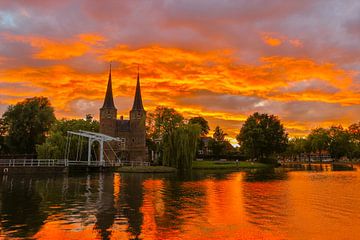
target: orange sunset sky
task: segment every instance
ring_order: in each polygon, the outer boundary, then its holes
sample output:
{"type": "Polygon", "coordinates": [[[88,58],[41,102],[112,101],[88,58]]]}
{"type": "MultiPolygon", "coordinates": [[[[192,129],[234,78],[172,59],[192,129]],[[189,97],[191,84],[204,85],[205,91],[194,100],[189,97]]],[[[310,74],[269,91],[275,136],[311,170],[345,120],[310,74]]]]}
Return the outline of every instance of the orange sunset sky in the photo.
{"type": "Polygon", "coordinates": [[[300,136],[308,133],[309,129],[320,126],[327,127],[333,124],[341,124],[345,127],[360,120],[360,1],[356,0],[304,0],[300,1],[260,0],[219,1],[215,0],[160,0],[156,1],[120,0],[97,1],[93,0],[0,0],[0,115],[4,112],[9,104],[13,104],[27,97],[44,96],[49,97],[58,117],[79,118],[90,112],[97,118],[104,97],[108,73],[109,62],[113,61],[113,90],[119,115],[127,116],[133,100],[137,70],[139,64],[144,105],[147,111],[151,111],[158,105],[172,106],[187,117],[201,115],[208,120],[212,129],[217,125],[222,126],[231,138],[235,137],[247,116],[256,111],[279,115],[291,136],[300,136]]]}

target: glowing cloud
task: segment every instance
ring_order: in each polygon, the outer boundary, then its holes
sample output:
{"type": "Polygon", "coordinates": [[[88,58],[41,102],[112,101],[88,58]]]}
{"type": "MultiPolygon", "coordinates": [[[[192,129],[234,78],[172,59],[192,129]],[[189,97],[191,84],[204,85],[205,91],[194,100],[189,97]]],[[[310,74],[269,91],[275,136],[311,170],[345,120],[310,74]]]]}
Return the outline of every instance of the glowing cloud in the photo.
{"type": "Polygon", "coordinates": [[[209,120],[211,128],[220,125],[233,138],[238,132],[246,117],[256,111],[279,115],[291,135],[305,135],[310,128],[335,124],[347,125],[360,119],[360,70],[359,63],[360,49],[358,45],[358,15],[360,4],[354,0],[342,5],[324,0],[312,1],[261,1],[259,5],[248,1],[217,1],[215,5],[208,1],[151,1],[140,4],[133,1],[79,2],[65,0],[61,1],[24,1],[21,5],[16,1],[0,1],[0,112],[4,111],[8,105],[28,97],[43,95],[49,97],[58,117],[83,117],[87,112],[97,117],[105,92],[109,62],[113,61],[113,86],[116,104],[120,115],[127,116],[133,98],[137,68],[139,63],[144,105],[149,112],[159,105],[174,107],[187,117],[201,115],[209,120]],[[335,17],[331,9],[339,9],[335,17]]]}
{"type": "Polygon", "coordinates": [[[263,39],[264,43],[268,44],[267,45],[275,47],[280,45],[282,44],[282,40],[281,39],[266,35],[263,35],[263,39]]]}
{"type": "Polygon", "coordinates": [[[61,41],[56,41],[50,40],[46,38],[33,36],[23,36],[19,35],[3,34],[5,38],[9,41],[13,41],[27,43],[33,47],[40,50],[32,56],[37,59],[54,60],[62,60],[80,56],[84,55],[90,49],[90,45],[96,45],[100,42],[104,41],[103,37],[97,35],[85,34],[81,34],[75,39],[68,39],[61,41]]]}

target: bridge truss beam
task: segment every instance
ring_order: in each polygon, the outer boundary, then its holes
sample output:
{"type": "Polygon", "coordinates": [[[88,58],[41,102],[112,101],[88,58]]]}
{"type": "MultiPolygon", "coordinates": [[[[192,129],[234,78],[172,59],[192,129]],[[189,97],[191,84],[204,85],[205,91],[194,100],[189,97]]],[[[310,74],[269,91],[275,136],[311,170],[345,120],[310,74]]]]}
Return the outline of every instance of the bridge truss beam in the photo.
{"type": "MultiPolygon", "coordinates": [[[[96,141],[99,142],[100,146],[100,154],[99,161],[101,166],[103,166],[105,162],[104,157],[104,143],[111,142],[109,141],[125,142],[125,138],[112,137],[104,134],[86,131],[80,130],[77,132],[71,131],[67,131],[69,137],[69,136],[73,135],[81,137],[84,137],[88,139],[88,154],[87,158],[89,167],[91,164],[91,149],[92,143],[96,141]]],[[[68,138],[68,142],[66,146],[65,158],[68,162],[69,158],[68,160],[70,150],[71,140],[70,143],[68,138]]],[[[112,151],[114,152],[115,156],[117,155],[111,147],[111,145],[109,145],[112,151]]]]}

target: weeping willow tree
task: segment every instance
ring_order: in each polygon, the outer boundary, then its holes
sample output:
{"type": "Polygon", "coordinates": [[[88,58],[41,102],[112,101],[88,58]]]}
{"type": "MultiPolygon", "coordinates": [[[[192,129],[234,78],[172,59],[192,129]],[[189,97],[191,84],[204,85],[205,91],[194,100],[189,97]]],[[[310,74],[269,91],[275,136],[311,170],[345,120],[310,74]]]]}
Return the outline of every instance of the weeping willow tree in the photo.
{"type": "Polygon", "coordinates": [[[164,136],[163,141],[163,165],[173,167],[182,170],[188,170],[192,168],[192,161],[195,160],[196,154],[197,144],[197,140],[200,134],[201,130],[199,124],[185,124],[173,130],[164,136]]]}

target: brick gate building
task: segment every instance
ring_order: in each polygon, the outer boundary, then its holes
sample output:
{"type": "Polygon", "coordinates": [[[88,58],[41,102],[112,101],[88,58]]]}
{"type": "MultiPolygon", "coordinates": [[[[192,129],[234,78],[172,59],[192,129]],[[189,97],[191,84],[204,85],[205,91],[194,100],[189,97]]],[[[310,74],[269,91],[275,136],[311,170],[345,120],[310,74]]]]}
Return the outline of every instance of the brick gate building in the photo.
{"type": "Polygon", "coordinates": [[[134,100],[132,108],[130,112],[129,120],[125,120],[122,115],[119,120],[117,117],[117,110],[115,106],[113,98],[112,86],[111,65],[110,68],[109,77],[103,106],[100,109],[100,132],[107,135],[120,138],[122,142],[113,142],[108,148],[104,148],[104,155],[111,161],[117,161],[116,156],[121,156],[121,160],[126,161],[140,163],[148,160],[146,142],[146,129],[145,125],[146,119],[146,112],[144,109],[142,101],[140,84],[139,73],[138,74],[134,100]]]}

